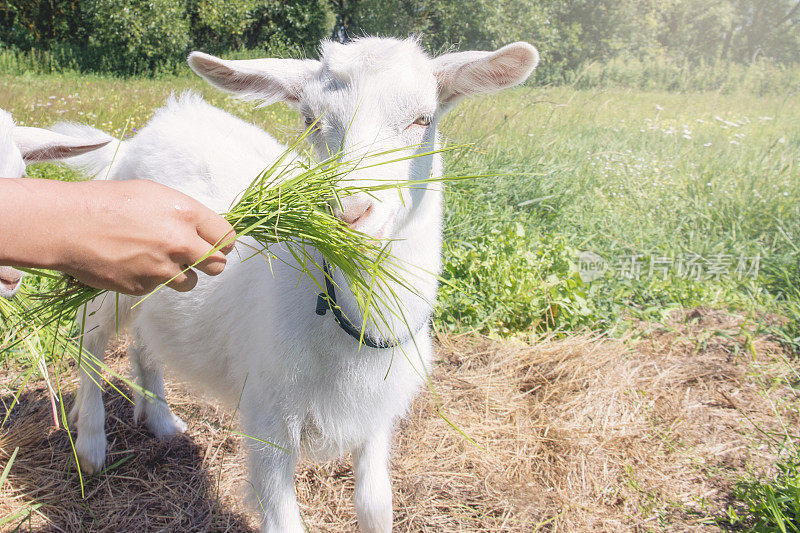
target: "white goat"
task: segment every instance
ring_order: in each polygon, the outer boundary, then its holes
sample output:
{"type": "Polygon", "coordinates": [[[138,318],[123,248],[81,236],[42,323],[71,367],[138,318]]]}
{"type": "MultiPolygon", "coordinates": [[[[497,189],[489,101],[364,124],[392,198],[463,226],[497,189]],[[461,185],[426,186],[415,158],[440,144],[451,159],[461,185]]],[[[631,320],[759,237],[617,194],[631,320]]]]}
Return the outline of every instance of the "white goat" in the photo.
{"type": "MultiPolygon", "coordinates": [[[[118,318],[112,298],[93,304],[86,322],[84,345],[100,360],[117,321],[132,332],[135,340],[129,351],[140,386],[163,399],[162,362],[240,410],[249,456],[251,482],[263,513],[262,531],[291,532],[304,530],[292,484],[299,455],[323,460],[352,451],[356,484],[355,503],[361,530],[388,532],[392,526],[392,496],[388,469],[392,426],[407,410],[426,375],[433,354],[428,324],[440,265],[441,188],[432,185],[345,197],[338,215],[345,223],[378,239],[392,239],[392,255],[413,266],[406,279],[420,294],[393,287],[402,296],[395,310],[412,326],[408,329],[395,317],[388,322],[402,342],[391,348],[362,346],[330,316],[316,315],[317,291],[311,283],[300,283],[292,256],[276,247],[273,251],[286,263],[255,257],[244,262],[232,252],[223,275],[201,279],[194,291],[182,294],[161,290],[131,311],[132,298],[121,298],[118,318]]],[[[188,59],[192,68],[213,85],[245,97],[269,102],[284,101],[298,107],[308,125],[320,118],[310,141],[320,159],[341,147],[349,159],[367,151],[401,150],[385,159],[429,152],[437,147],[436,122],[463,96],[503,89],[525,81],[539,61],[535,48],[523,42],[491,52],[462,52],[431,59],[411,40],[364,38],[346,45],[323,42],[320,60],[271,59],[227,61],[195,51],[188,59]]],[[[257,128],[208,105],[193,95],[171,100],[135,138],[125,143],[110,171],[111,179],[146,178],[174,187],[220,212],[286,148],[257,128]]],[[[76,446],[81,468],[90,474],[101,469],[105,456],[104,414],[98,375],[85,366],[72,415],[78,434],[76,446]]],[[[354,171],[351,179],[415,180],[441,175],[441,159],[436,154],[354,171]]],[[[160,439],[186,430],[186,425],[161,401],[136,397],[135,415],[160,439]]],[[[73,164],[99,168],[110,164],[109,149],[79,157],[73,164]]],[[[351,293],[342,290],[337,303],[356,325],[362,323],[351,293]]],[[[367,339],[385,339],[385,328],[368,321],[367,339]]],[[[245,237],[236,246],[242,257],[253,255],[245,237]]]]}
{"type": "MultiPolygon", "coordinates": [[[[73,138],[46,130],[37,128],[16,126],[10,114],[0,108],[0,178],[20,178],[25,175],[26,163],[30,163],[56,159],[78,155],[98,148],[108,143],[109,139],[100,139],[73,138]]],[[[0,266],[0,297],[10,298],[14,296],[20,287],[24,273],[9,266],[0,266]]]]}

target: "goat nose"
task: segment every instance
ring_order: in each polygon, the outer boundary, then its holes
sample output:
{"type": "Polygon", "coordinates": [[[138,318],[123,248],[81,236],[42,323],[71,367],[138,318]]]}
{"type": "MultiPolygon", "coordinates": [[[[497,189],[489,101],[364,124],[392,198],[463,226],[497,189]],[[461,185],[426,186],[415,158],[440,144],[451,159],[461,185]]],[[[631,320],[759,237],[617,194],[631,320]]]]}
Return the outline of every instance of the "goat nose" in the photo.
{"type": "Polygon", "coordinates": [[[341,220],[349,226],[354,227],[358,222],[367,218],[372,213],[372,203],[365,204],[359,203],[346,207],[341,214],[341,220]]]}
{"type": "Polygon", "coordinates": [[[0,284],[8,288],[15,288],[20,281],[23,275],[21,271],[8,267],[0,267],[0,284]]]}

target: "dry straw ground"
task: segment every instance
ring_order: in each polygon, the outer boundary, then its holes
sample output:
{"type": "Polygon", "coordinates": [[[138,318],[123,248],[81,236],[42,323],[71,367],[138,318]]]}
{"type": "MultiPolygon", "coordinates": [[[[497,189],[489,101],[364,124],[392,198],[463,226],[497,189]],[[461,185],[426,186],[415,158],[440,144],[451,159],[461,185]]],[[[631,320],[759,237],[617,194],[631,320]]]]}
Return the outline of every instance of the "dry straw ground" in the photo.
{"type": "MultiPolygon", "coordinates": [[[[396,531],[584,531],[717,530],[713,519],[723,517],[732,485],[743,475],[768,475],[775,456],[761,431],[784,431],[781,421],[797,428],[797,400],[787,384],[791,368],[779,346],[767,338],[751,338],[740,317],[704,309],[678,315],[668,324],[649,329],[642,324],[636,336],[614,341],[586,334],[527,345],[473,338],[440,338],[434,383],[444,414],[481,446],[475,447],[434,413],[435,395],[423,393],[401,428],[393,466],[396,531]]],[[[0,489],[0,517],[36,502],[43,504],[21,525],[24,531],[253,531],[256,516],[240,503],[245,474],[241,440],[230,428],[236,426],[231,415],[173,385],[169,391],[170,402],[189,424],[189,435],[162,444],[131,424],[132,406],[116,393],[106,393],[110,448],[108,472],[88,481],[86,497],[81,499],[66,432],[52,428],[49,399],[42,383],[27,387],[0,436],[0,466],[18,446],[19,452],[5,484],[0,489]]],[[[297,476],[298,497],[310,531],[354,531],[356,526],[351,499],[353,480],[346,460],[315,466],[303,466],[297,476]]],[[[2,369],[0,391],[5,407],[11,402],[17,368],[2,369]]],[[[110,360],[117,369],[128,365],[119,348],[110,360]]],[[[69,390],[74,390],[74,376],[69,376],[69,390]]]]}

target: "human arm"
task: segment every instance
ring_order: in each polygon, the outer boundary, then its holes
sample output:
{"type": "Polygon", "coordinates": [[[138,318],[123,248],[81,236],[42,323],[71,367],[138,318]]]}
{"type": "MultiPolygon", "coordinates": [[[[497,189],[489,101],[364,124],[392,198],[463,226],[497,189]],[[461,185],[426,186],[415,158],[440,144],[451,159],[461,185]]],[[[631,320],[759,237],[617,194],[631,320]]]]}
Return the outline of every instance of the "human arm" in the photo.
{"type": "Polygon", "coordinates": [[[234,234],[230,223],[192,198],[165,186],[147,180],[66,182],[23,178],[19,179],[0,179],[0,265],[53,269],[64,272],[91,286],[136,295],[145,294],[164,282],[178,291],[190,290],[197,282],[197,273],[187,268],[202,258],[216,245],[225,242],[226,246],[201,261],[195,268],[211,276],[221,273],[226,263],[225,255],[232,249],[234,234]]]}

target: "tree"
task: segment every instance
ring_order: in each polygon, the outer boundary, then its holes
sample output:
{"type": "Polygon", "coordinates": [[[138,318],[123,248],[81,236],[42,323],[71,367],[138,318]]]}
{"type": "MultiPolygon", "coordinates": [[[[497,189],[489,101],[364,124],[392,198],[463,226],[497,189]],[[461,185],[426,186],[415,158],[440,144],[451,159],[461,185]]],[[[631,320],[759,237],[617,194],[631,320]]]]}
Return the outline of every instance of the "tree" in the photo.
{"type": "Polygon", "coordinates": [[[273,0],[260,3],[253,13],[253,22],[246,35],[247,47],[251,49],[265,48],[294,50],[308,54],[319,44],[320,40],[331,35],[336,20],[331,3],[327,0],[306,0],[289,2],[273,0]]]}
{"type": "Polygon", "coordinates": [[[743,60],[751,61],[760,56],[764,56],[783,61],[800,61],[800,49],[800,4],[800,0],[736,0],[736,22],[732,29],[734,43],[730,50],[738,53],[743,60]]]}
{"type": "Polygon", "coordinates": [[[48,48],[51,43],[58,41],[73,41],[86,34],[83,27],[82,2],[78,0],[0,0],[0,40],[26,49],[33,48],[48,48]]]}
{"type": "Polygon", "coordinates": [[[189,41],[189,26],[186,20],[184,6],[180,0],[86,0],[84,5],[91,30],[88,41],[89,59],[96,69],[126,74],[149,73],[168,68],[183,60],[189,41]]]}
{"type": "Polygon", "coordinates": [[[241,49],[246,45],[245,38],[248,30],[253,23],[254,12],[259,4],[259,0],[186,0],[185,8],[190,27],[192,47],[213,53],[218,53],[229,50],[241,49]]]}

